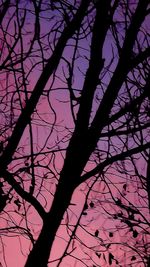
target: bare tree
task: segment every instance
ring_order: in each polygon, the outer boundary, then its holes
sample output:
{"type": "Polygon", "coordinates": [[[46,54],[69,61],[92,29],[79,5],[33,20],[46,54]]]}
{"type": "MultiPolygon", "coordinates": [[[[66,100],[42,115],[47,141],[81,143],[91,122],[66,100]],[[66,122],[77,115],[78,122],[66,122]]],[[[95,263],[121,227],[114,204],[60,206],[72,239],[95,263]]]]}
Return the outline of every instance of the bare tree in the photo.
{"type": "Polygon", "coordinates": [[[26,236],[30,241],[30,251],[24,267],[30,267],[63,266],[69,258],[72,266],[99,266],[103,264],[125,266],[137,266],[141,264],[148,266],[150,249],[149,244],[149,156],[150,141],[149,134],[150,96],[149,92],[150,82],[150,74],[149,59],[150,55],[149,24],[150,5],[148,0],[127,1],[123,0],[67,0],[51,1],[45,0],[33,1],[22,0],[12,1],[2,0],[0,6],[0,45],[1,49],[0,60],[0,119],[1,123],[0,136],[0,173],[1,177],[0,190],[2,217],[3,226],[1,231],[4,235],[26,236]],[[59,242],[62,242],[62,248],[59,255],[53,251],[54,246],[60,249],[59,242]],[[121,248],[122,252],[117,252],[121,248]]]}

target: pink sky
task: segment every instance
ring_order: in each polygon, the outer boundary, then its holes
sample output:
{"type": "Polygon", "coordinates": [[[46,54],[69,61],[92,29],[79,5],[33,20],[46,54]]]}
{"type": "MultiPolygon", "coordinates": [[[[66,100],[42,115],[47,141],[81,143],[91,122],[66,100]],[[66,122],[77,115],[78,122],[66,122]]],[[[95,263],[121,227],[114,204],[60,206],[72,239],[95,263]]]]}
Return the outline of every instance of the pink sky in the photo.
{"type": "MultiPolygon", "coordinates": [[[[45,89],[45,95],[41,97],[37,107],[38,114],[34,114],[33,129],[34,154],[42,153],[35,158],[36,167],[35,171],[37,179],[36,184],[35,196],[45,208],[47,211],[50,207],[53,196],[50,194],[55,192],[55,188],[63,163],[63,158],[66,153],[62,150],[67,147],[74,125],[72,115],[70,111],[69,94],[65,77],[68,73],[65,61],[61,60],[53,85],[53,77],[50,78],[45,89]],[[57,116],[54,129],[50,135],[55,119],[55,112],[57,116]],[[48,98],[46,94],[51,86],[51,91],[48,98]],[[50,178],[43,180],[40,178],[44,176],[50,178]],[[40,186],[42,186],[42,190],[39,195],[40,186]],[[55,153],[48,153],[51,149],[55,153]],[[43,155],[44,151],[47,154],[43,155]]],[[[119,233],[120,222],[112,219],[106,212],[117,213],[119,208],[114,206],[110,193],[104,181],[101,181],[96,183],[89,197],[88,204],[93,200],[95,207],[89,209],[87,216],[82,216],[81,221],[82,225],[90,232],[90,236],[80,226],[77,232],[78,237],[89,246],[95,246],[94,250],[86,249],[76,240],[74,246],[79,245],[72,255],[81,257],[87,253],[94,259],[96,263],[106,267],[109,266],[105,260],[108,256],[108,252],[115,253],[117,258],[124,257],[124,261],[129,262],[130,253],[126,256],[127,248],[114,245],[106,251],[101,245],[101,238],[105,242],[111,242],[113,243],[123,241],[134,246],[135,241],[132,237],[132,233],[125,229],[119,233]],[[94,238],[94,233],[98,228],[100,235],[98,238],[94,238]],[[98,258],[94,252],[101,251],[101,258],[98,258]],[[109,236],[110,231],[114,232],[112,239],[109,236]]],[[[129,200],[133,205],[139,206],[143,216],[147,217],[146,195],[144,190],[140,189],[142,195],[141,199],[137,193],[139,189],[135,178],[134,182],[128,177],[122,175],[114,169],[108,169],[105,178],[109,185],[115,199],[119,198],[127,205],[129,200]],[[123,191],[123,184],[127,184],[127,190],[123,191]],[[119,196],[125,193],[124,197],[119,196]]],[[[10,237],[2,236],[7,266],[6,265],[2,253],[0,254],[2,265],[4,267],[23,267],[28,254],[30,244],[27,238],[14,236],[10,237]]],[[[18,215],[16,214],[17,208],[13,201],[18,198],[17,194],[13,192],[14,196],[12,202],[6,209],[12,217],[8,217],[7,213],[2,213],[1,223],[2,227],[8,224],[12,226],[19,223],[21,227],[29,227],[36,239],[38,235],[41,227],[41,221],[38,215],[32,208],[28,210],[28,223],[22,216],[28,206],[22,205],[18,215]]],[[[90,34],[85,41],[80,40],[80,57],[76,60],[75,67],[75,76],[73,86],[76,90],[76,96],[80,96],[80,92],[82,88],[84,77],[82,72],[86,73],[88,65],[86,58],[89,54],[90,44],[90,34]]],[[[10,171],[17,171],[24,166],[25,162],[31,163],[27,156],[30,152],[29,128],[27,127],[19,145],[20,149],[16,152],[14,156],[20,159],[15,159],[9,167],[10,171]],[[20,158],[26,156],[26,159],[20,158]]],[[[76,206],[71,206],[68,214],[70,221],[68,222],[75,224],[84,204],[85,194],[87,188],[84,184],[75,191],[71,202],[76,206]]],[[[64,226],[61,226],[57,233],[58,235],[51,254],[51,260],[56,259],[61,256],[64,247],[66,243],[63,239],[68,239],[68,235],[64,226]]],[[[37,56],[30,62],[27,58],[25,69],[28,74],[28,83],[27,88],[31,93],[41,72],[42,64],[39,64],[33,71],[28,73],[28,69],[32,66],[34,60],[38,60],[38,51],[32,56],[37,56]]],[[[113,39],[109,32],[105,42],[103,53],[105,59],[105,64],[108,65],[112,56],[112,45],[113,39]]],[[[79,263],[67,256],[62,263],[61,267],[70,266],[80,267],[84,266],[80,261],[79,263]]],[[[9,76],[9,91],[8,104],[11,97],[11,91],[16,91],[15,80],[13,76],[9,76]]],[[[29,188],[31,175],[24,172],[20,175],[24,181],[25,189],[29,188]]],[[[72,41],[70,41],[68,47],[63,54],[64,58],[70,61],[73,53],[71,49],[72,41]]],[[[86,166],[85,171],[92,169],[95,164],[95,157],[93,153],[90,163],[86,166]]],[[[105,138],[101,143],[101,150],[104,150],[104,157],[106,157],[107,149],[107,141],[105,138]]],[[[107,86],[111,77],[110,73],[106,72],[102,80],[107,86]]],[[[141,174],[144,174],[145,166],[142,160],[137,164],[141,174]]],[[[26,26],[29,31],[29,24],[34,19],[28,13],[26,26]]],[[[30,34],[28,33],[24,45],[25,50],[29,46],[30,34]]],[[[49,31],[46,22],[43,22],[41,31],[49,31]]],[[[138,229],[140,233],[136,240],[142,243],[142,229],[138,229]]],[[[120,145],[122,141],[115,137],[112,142],[120,145]]],[[[97,108],[96,100],[92,110],[92,117],[95,113],[97,108]]],[[[117,65],[117,58],[114,58],[111,70],[117,65]]],[[[50,48],[45,54],[47,58],[52,53],[50,48]]],[[[18,116],[20,112],[14,105],[15,115],[18,116]]],[[[22,103],[24,106],[25,94],[22,93],[22,103]]],[[[98,97],[101,97],[102,90],[97,90],[98,97]]],[[[49,267],[56,267],[56,262],[49,264],[49,267]]],[[[6,81],[1,81],[4,87],[6,87],[6,81]]],[[[8,31],[11,32],[13,22],[8,31]]],[[[117,265],[114,260],[112,267],[117,265]]],[[[17,76],[19,86],[19,73],[17,76]]],[[[113,53],[117,53],[116,49],[114,49],[113,53]]],[[[68,220],[65,214],[65,222],[68,220]]],[[[16,51],[20,48],[18,44],[16,51]]],[[[15,102],[18,96],[16,92],[16,97],[15,102]]],[[[77,111],[76,107],[75,116],[77,111]]]]}

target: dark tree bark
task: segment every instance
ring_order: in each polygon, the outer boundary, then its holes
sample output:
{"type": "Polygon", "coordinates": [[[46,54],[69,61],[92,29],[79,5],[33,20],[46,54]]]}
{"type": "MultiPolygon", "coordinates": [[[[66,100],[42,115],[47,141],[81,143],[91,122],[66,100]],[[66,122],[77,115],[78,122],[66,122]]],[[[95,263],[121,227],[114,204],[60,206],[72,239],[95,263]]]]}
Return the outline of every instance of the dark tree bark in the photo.
{"type": "MultiPolygon", "coordinates": [[[[5,184],[4,195],[13,190],[12,198],[17,207],[17,214],[25,224],[28,231],[28,208],[33,207],[42,220],[42,225],[39,235],[36,239],[25,263],[25,267],[48,267],[50,254],[59,229],[65,216],[69,216],[72,196],[81,184],[85,183],[89,190],[85,189],[85,203],[76,223],[73,228],[68,219],[65,223],[68,228],[69,244],[62,257],[59,258],[58,267],[66,256],[77,258],[73,253],[75,249],[74,240],[91,251],[100,259],[102,253],[106,263],[105,250],[108,254],[108,261],[110,265],[114,262],[119,263],[109,249],[114,242],[110,241],[115,232],[109,231],[107,244],[99,236],[99,228],[92,234],[91,229],[87,230],[82,220],[82,215],[87,215],[86,210],[95,208],[95,204],[104,203],[109,205],[102,207],[108,217],[112,216],[112,221],[117,220],[126,226],[133,239],[138,237],[139,229],[147,235],[149,225],[146,215],[126,197],[128,184],[131,177],[130,185],[134,185],[136,175],[138,190],[143,185],[142,193],[146,191],[148,198],[148,203],[150,208],[149,180],[150,166],[148,158],[147,180],[141,180],[142,175],[139,170],[138,158],[140,154],[142,163],[146,161],[145,156],[150,147],[149,130],[149,105],[150,69],[149,65],[150,45],[147,36],[147,18],[149,14],[149,0],[138,0],[132,3],[121,0],[108,1],[110,0],[52,1],[41,0],[36,3],[32,1],[27,9],[27,1],[21,2],[5,1],[1,8],[1,44],[3,56],[0,57],[1,91],[0,103],[1,137],[4,143],[4,147],[0,153],[0,174],[5,184]],[[78,226],[98,242],[95,246],[89,246],[77,238],[77,231],[78,226]],[[61,91],[59,103],[66,104],[66,114],[59,115],[59,108],[55,107],[55,102],[61,91]],[[64,126],[61,116],[68,117],[68,101],[70,105],[71,122],[64,126]],[[117,181],[107,179],[110,173],[123,175],[117,181]],[[102,182],[105,184],[103,191],[95,190],[95,185],[102,182]],[[100,199],[91,201],[91,193],[100,195],[100,199]],[[32,79],[32,70],[37,81],[30,86],[32,79]],[[84,71],[82,71],[82,60],[86,60],[84,71]],[[60,169],[57,165],[60,158],[63,163],[60,169]],[[78,89],[78,78],[82,83],[78,89]],[[108,194],[108,202],[103,201],[108,194]],[[126,163],[128,158],[132,167],[126,163]],[[29,18],[31,21],[29,30],[28,24],[29,18]],[[46,29],[45,25],[49,25],[50,30],[46,29]],[[104,49],[109,48],[108,55],[104,49]],[[44,132],[39,132],[40,126],[44,132]],[[41,111],[40,104],[44,103],[41,111]],[[50,112],[47,117],[47,108],[50,112]],[[107,173],[107,168],[112,171],[107,173]]],[[[146,255],[143,262],[147,256],[144,245],[140,255],[138,248],[122,241],[122,246],[128,246],[130,252],[128,258],[135,262],[137,256],[146,255]],[[136,258],[132,252],[136,253],[136,258]]],[[[89,262],[80,260],[81,264],[97,266],[93,258],[89,256],[89,262]]],[[[142,202],[142,197],[139,190],[138,195],[142,202]]]]}

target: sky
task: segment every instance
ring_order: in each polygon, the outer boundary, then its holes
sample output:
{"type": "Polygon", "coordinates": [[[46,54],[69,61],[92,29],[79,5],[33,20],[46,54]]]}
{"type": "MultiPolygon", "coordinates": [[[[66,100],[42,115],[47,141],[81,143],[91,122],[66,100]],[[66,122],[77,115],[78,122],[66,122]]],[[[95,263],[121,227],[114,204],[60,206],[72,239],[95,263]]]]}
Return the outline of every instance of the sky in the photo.
{"type": "MultiPolygon", "coordinates": [[[[69,250],[73,249],[73,257],[81,257],[88,265],[92,256],[96,264],[107,267],[110,253],[115,253],[115,258],[112,262],[112,266],[116,266],[116,258],[124,261],[123,266],[127,266],[133,255],[125,245],[128,244],[139,249],[144,239],[149,238],[145,233],[147,214],[146,194],[141,183],[133,172],[133,165],[130,161],[126,163],[127,174],[122,174],[121,165],[114,165],[106,170],[106,174],[94,183],[94,177],[83,184],[75,191],[69,208],[61,224],[70,222],[72,230],[82,211],[80,223],[76,235],[76,239],[72,241],[69,250]],[[131,204],[137,206],[141,212],[141,216],[136,215],[141,225],[129,230],[126,223],[122,225],[119,220],[113,216],[120,213],[120,208],[113,203],[119,199],[125,205],[131,204]],[[92,182],[94,184],[87,200],[86,194],[92,182]],[[133,230],[139,232],[137,239],[133,238],[133,230]],[[121,241],[125,246],[120,246],[114,243],[121,241]],[[112,243],[111,247],[103,246],[108,243],[112,243]],[[88,209],[84,209],[84,202],[88,205],[88,209]],[[89,206],[92,201],[94,207],[89,206]]],[[[91,33],[88,25],[84,24],[82,36],[87,35],[78,42],[78,48],[76,54],[76,61],[72,63],[74,52],[73,47],[76,43],[75,38],[68,42],[57,70],[50,78],[38,103],[32,119],[32,127],[26,127],[12,162],[9,166],[9,170],[17,174],[16,179],[29,191],[31,176],[31,168],[27,167],[31,165],[31,138],[33,144],[36,181],[35,196],[45,208],[49,210],[63,164],[67,146],[74,128],[74,121],[71,113],[70,98],[70,93],[66,82],[69,74],[68,69],[69,64],[74,67],[74,74],[72,84],[74,91],[75,97],[80,97],[86,72],[88,67],[88,60],[90,52],[91,33]]],[[[43,4],[41,13],[40,26],[38,33],[41,38],[36,40],[32,47],[33,33],[35,20],[32,1],[21,1],[19,12],[15,14],[13,5],[4,19],[0,33],[2,52],[0,63],[4,62],[8,55],[8,51],[13,47],[11,58],[6,61],[6,67],[0,74],[0,83],[1,89],[0,108],[1,112],[0,119],[2,127],[1,139],[5,146],[22,108],[31,94],[43,68],[43,60],[47,61],[52,54],[63,26],[61,12],[54,10],[48,10],[43,4]],[[11,61],[18,61],[21,49],[27,53],[31,48],[30,57],[26,58],[22,66],[19,62],[12,68],[11,61]],[[23,22],[23,18],[25,18],[23,27],[20,36],[18,25],[23,22]],[[27,14],[23,13],[25,7],[27,14]],[[56,28],[58,31],[55,37],[56,28]]],[[[13,198],[2,215],[0,223],[2,227],[6,225],[13,226],[17,225],[31,231],[34,237],[38,237],[42,223],[37,213],[27,204],[19,198],[13,190],[11,194],[13,198]],[[17,199],[22,207],[17,206],[17,199]]],[[[22,237],[22,232],[19,228],[16,233],[2,236],[3,244],[1,251],[5,250],[5,258],[0,254],[3,267],[23,267],[31,246],[27,236],[22,237]],[[21,231],[21,235],[17,234],[21,231]]],[[[108,85],[118,61],[117,51],[112,34],[109,30],[103,46],[104,67],[100,77],[102,83],[98,86],[96,91],[91,116],[92,120],[102,96],[108,85]]],[[[86,166],[84,173],[92,169],[99,162],[98,155],[101,160],[107,157],[107,153],[114,154],[118,148],[122,149],[123,143],[126,137],[112,137],[110,143],[110,151],[108,151],[108,139],[104,137],[98,144],[97,151],[90,157],[90,163],[86,166]]],[[[71,232],[63,224],[58,231],[56,241],[52,250],[51,257],[52,261],[60,256],[71,232]]],[[[83,263],[71,257],[66,257],[60,267],[69,266],[83,267],[83,263]]],[[[119,40],[121,45],[124,37],[123,27],[121,23],[121,10],[114,16],[118,21],[119,40]]],[[[112,112],[117,111],[131,96],[125,97],[121,93],[112,112]]],[[[136,165],[141,176],[145,174],[146,165],[142,156],[137,161],[136,165]]],[[[77,117],[78,105],[74,100],[74,116],[77,117]]],[[[139,266],[143,267],[142,263],[132,260],[132,266],[139,266]]],[[[138,135],[136,140],[128,139],[132,147],[138,140],[138,135]]],[[[58,262],[50,262],[49,267],[56,267],[58,262]]],[[[120,121],[112,126],[117,127],[123,123],[120,121]]],[[[129,78],[135,77],[137,73],[131,73],[129,78]]],[[[143,47],[147,46],[148,40],[144,40],[143,47]]],[[[94,16],[88,16],[91,24],[94,16]]],[[[124,86],[121,91],[127,93],[124,86]]],[[[105,132],[111,130],[105,126],[105,132]]],[[[136,91],[134,86],[130,92],[136,91]]],[[[126,210],[123,215],[128,215],[126,210]]],[[[8,191],[8,185],[4,189],[8,191]]]]}

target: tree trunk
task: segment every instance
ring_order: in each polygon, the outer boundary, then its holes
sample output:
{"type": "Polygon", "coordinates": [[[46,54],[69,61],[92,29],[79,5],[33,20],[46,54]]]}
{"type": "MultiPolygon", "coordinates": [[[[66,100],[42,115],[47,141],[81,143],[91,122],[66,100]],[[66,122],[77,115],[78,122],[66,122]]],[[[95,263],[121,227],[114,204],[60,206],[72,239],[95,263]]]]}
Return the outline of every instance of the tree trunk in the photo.
{"type": "Polygon", "coordinates": [[[49,257],[52,246],[58,229],[61,223],[63,216],[69,205],[71,200],[72,195],[76,187],[81,183],[80,176],[84,167],[86,163],[87,159],[91,153],[92,152],[87,150],[87,143],[88,141],[85,134],[83,140],[83,134],[78,135],[76,131],[71,140],[68,148],[66,154],[64,165],[61,172],[60,177],[54,197],[54,199],[50,211],[47,215],[43,220],[43,226],[40,234],[28,257],[25,267],[47,267],[49,257]]]}
{"type": "Polygon", "coordinates": [[[149,149],[148,155],[147,168],[146,179],[146,183],[148,198],[148,202],[149,212],[150,214],[150,151],[149,149]]]}
{"type": "Polygon", "coordinates": [[[40,234],[28,257],[25,267],[47,267],[48,265],[48,261],[50,253],[56,234],[57,231],[60,225],[63,218],[63,216],[68,207],[75,187],[74,188],[72,184],[70,185],[65,179],[65,182],[59,182],[55,195],[53,203],[51,209],[43,223],[43,226],[40,234]]]}

